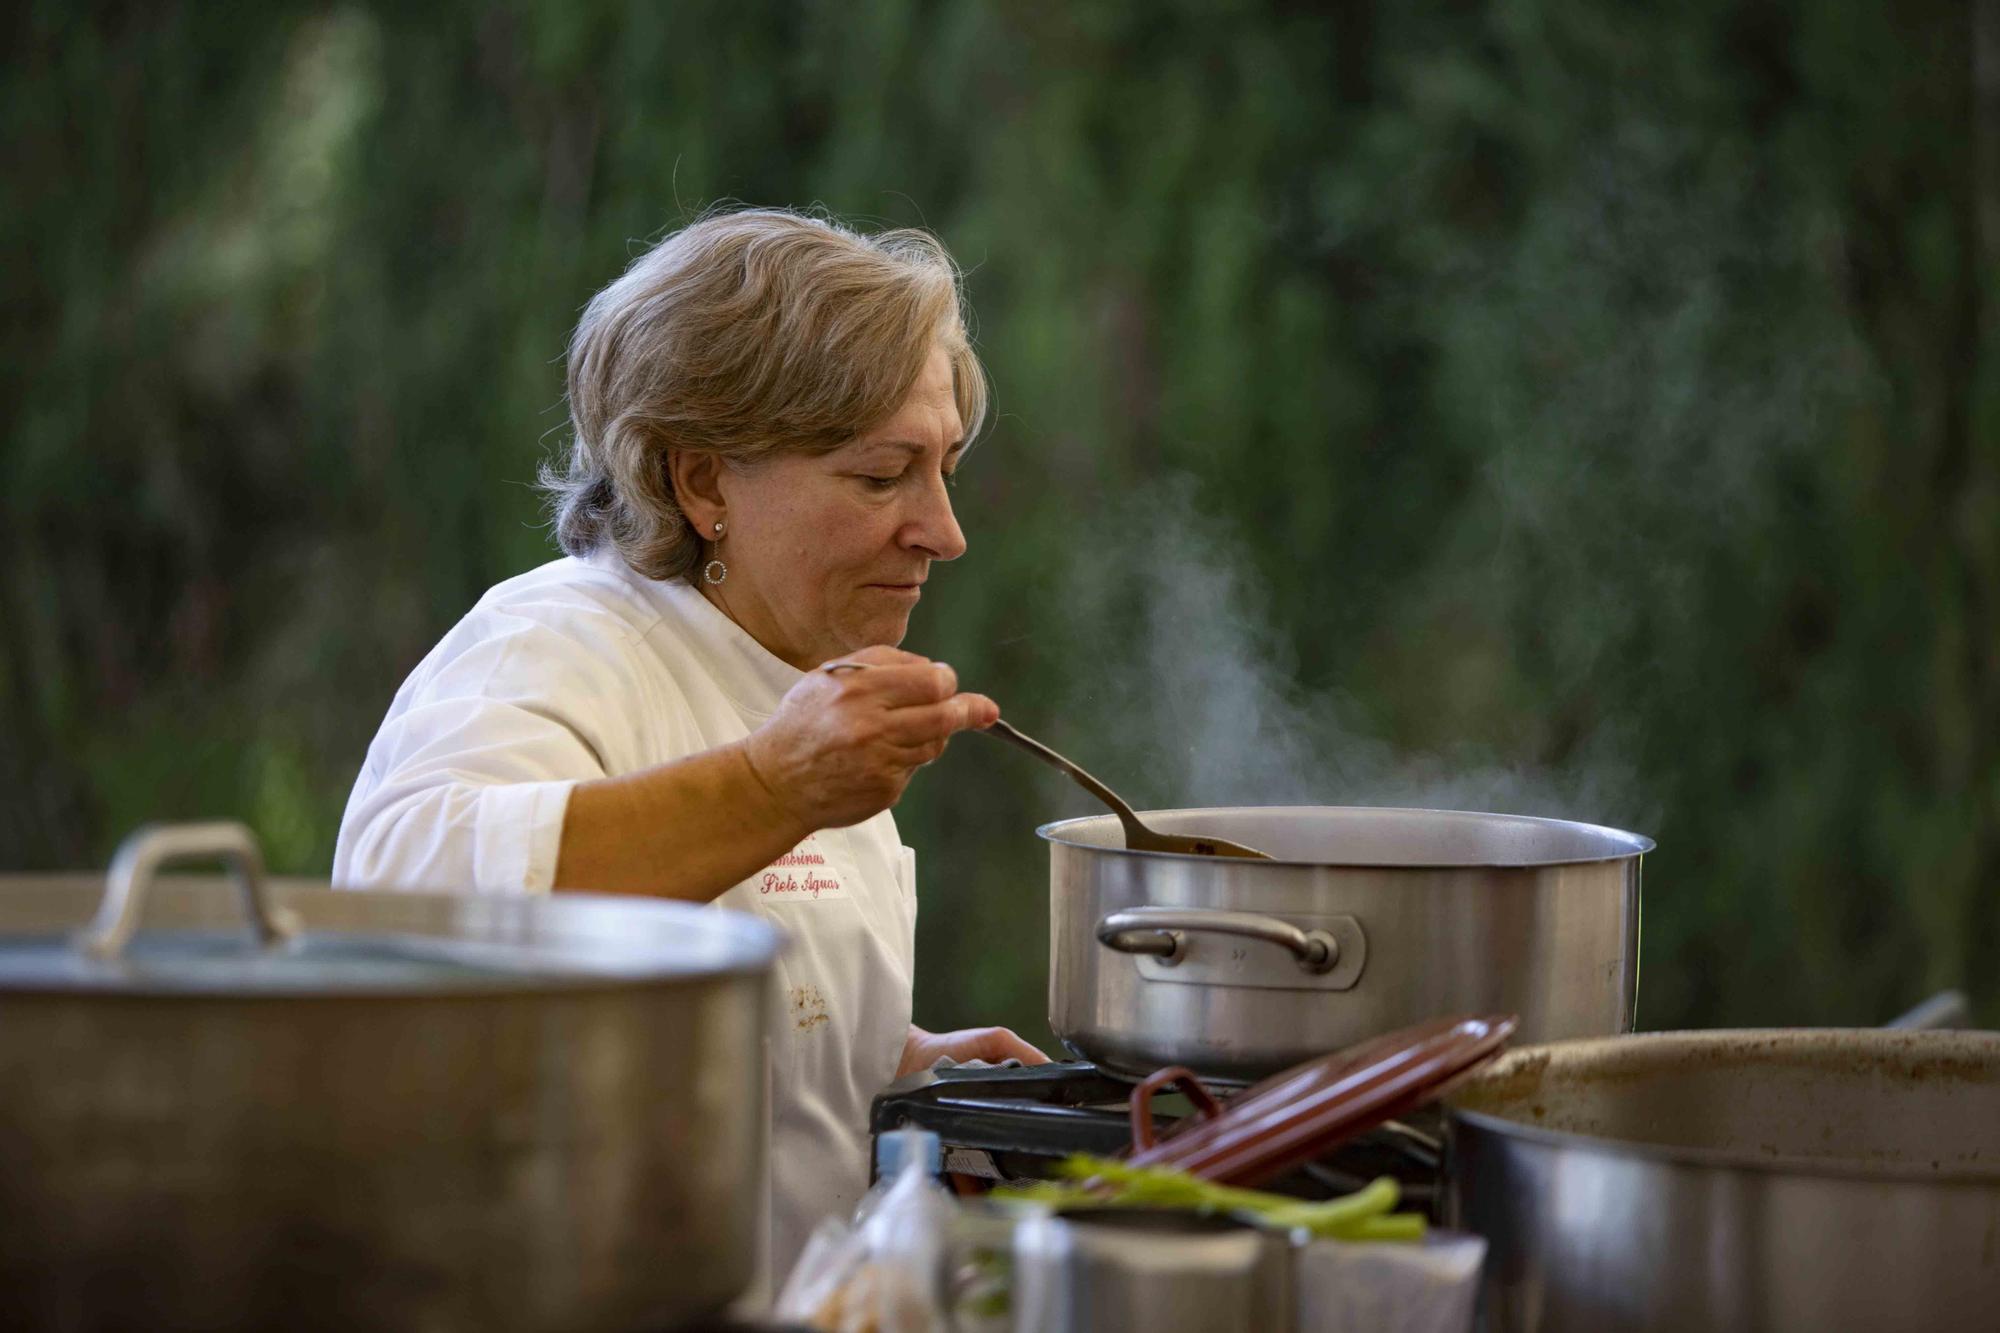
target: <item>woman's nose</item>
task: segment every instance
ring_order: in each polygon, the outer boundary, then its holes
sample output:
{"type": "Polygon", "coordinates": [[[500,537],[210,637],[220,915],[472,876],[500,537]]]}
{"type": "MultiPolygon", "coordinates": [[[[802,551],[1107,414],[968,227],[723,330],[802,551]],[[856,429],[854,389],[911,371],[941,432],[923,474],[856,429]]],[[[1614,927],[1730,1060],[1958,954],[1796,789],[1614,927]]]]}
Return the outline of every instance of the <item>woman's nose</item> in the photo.
{"type": "Polygon", "coordinates": [[[947,561],[956,559],[967,550],[967,543],[954,515],[947,486],[941,477],[925,490],[919,508],[906,532],[906,544],[925,552],[932,559],[947,561]]]}

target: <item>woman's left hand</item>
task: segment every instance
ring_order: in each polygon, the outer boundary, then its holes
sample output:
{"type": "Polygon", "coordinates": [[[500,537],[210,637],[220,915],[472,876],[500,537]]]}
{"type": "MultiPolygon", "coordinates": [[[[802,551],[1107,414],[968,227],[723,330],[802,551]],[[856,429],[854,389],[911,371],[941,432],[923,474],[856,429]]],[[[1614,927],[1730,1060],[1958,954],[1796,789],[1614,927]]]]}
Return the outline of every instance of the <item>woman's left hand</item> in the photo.
{"type": "Polygon", "coordinates": [[[977,1060],[995,1063],[1016,1058],[1026,1065],[1049,1064],[1050,1057],[1005,1027],[984,1027],[941,1033],[932,1033],[911,1024],[896,1077],[929,1068],[945,1057],[960,1062],[977,1060]]]}

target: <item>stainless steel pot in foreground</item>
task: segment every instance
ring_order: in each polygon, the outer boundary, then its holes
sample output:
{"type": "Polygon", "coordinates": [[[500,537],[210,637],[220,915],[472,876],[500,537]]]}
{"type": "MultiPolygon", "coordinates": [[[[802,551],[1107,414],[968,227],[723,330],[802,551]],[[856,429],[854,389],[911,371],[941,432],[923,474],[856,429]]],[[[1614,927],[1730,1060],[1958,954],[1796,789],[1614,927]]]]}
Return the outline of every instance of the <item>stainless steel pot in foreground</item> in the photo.
{"type": "Polygon", "coordinates": [[[597,1330],[659,1326],[725,1305],[751,1278],[765,1127],[763,1043],[776,932],[744,916],[661,902],[336,891],[295,881],[265,884],[248,834],[225,824],[127,843],[108,900],[101,877],[0,877],[0,1326],[54,1329],[353,1327],[375,1330],[597,1330]],[[239,882],[151,873],[173,851],[227,854],[239,882]]]}
{"type": "Polygon", "coordinates": [[[1026,1333],[1287,1333],[1293,1328],[1290,1263],[1285,1239],[1224,1218],[1158,1209],[1103,1209],[1024,1218],[1015,1229],[1013,1245],[1013,1328],[1026,1333]]]}
{"type": "Polygon", "coordinates": [[[1272,861],[1131,851],[1111,815],[1071,820],[1042,827],[1051,849],[1051,1025],[1071,1050],[1132,1077],[1178,1063],[1220,1080],[1247,1081],[1439,1013],[1516,1012],[1526,1042],[1620,1033],[1632,1027],[1636,991],[1641,858],[1654,844],[1636,835],[1578,823],[1492,814],[1355,807],[1271,807],[1148,812],[1145,819],[1163,831],[1213,833],[1269,851],[1272,861]]]}
{"type": "Polygon", "coordinates": [[[1924,1329],[1991,1330],[2000,1313],[2000,1035],[1977,1033],[1786,1030],[1655,1034],[1517,1050],[1473,1077],[1447,1100],[1453,1221],[1490,1240],[1484,1304],[1489,1329],[1523,1331],[1924,1329]]]}

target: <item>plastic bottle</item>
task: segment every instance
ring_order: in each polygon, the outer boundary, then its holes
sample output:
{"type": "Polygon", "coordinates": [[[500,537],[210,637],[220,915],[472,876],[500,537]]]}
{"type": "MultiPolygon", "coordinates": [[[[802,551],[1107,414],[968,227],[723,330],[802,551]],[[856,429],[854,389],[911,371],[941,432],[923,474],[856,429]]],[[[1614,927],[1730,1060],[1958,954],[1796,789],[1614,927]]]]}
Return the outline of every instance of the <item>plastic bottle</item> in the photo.
{"type": "Polygon", "coordinates": [[[903,1130],[877,1138],[878,1180],[858,1209],[856,1226],[867,1254],[875,1284],[874,1317],[869,1326],[883,1333],[940,1333],[949,1328],[947,1281],[955,1207],[952,1195],[936,1177],[942,1153],[937,1134],[920,1130],[903,1130]]]}
{"type": "Polygon", "coordinates": [[[913,1163],[920,1164],[927,1176],[935,1178],[942,1169],[942,1149],[940,1137],[934,1131],[912,1128],[903,1128],[878,1135],[875,1142],[875,1180],[856,1207],[852,1222],[858,1227],[889,1192],[906,1167],[913,1163]]]}

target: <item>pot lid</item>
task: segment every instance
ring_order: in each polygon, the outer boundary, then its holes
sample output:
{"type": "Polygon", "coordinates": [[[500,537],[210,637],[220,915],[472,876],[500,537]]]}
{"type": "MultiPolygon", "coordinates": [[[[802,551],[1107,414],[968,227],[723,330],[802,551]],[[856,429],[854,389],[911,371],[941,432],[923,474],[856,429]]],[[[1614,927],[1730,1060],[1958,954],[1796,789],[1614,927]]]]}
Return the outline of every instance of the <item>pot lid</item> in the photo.
{"type": "Polygon", "coordinates": [[[1151,1137],[1150,1096],[1157,1087],[1190,1082],[1194,1076],[1177,1067],[1157,1072],[1135,1090],[1131,1101],[1135,1140],[1134,1165],[1172,1166],[1220,1183],[1250,1187],[1262,1184],[1388,1120],[1406,1114],[1438,1096],[1449,1082],[1498,1053],[1519,1022],[1513,1014],[1441,1018],[1391,1033],[1295,1067],[1253,1086],[1221,1106],[1206,1096],[1193,1098],[1208,1117],[1155,1143],[1151,1137]]]}
{"type": "Polygon", "coordinates": [[[250,996],[458,994],[598,988],[768,970],[781,944],[777,930],[751,915],[650,899],[334,891],[322,885],[269,884],[254,836],[238,823],[148,826],[124,841],[102,886],[85,877],[0,880],[0,993],[250,996]],[[234,880],[159,875],[168,862],[214,859],[228,863],[234,880]],[[99,895],[94,919],[82,919],[99,895]]]}

